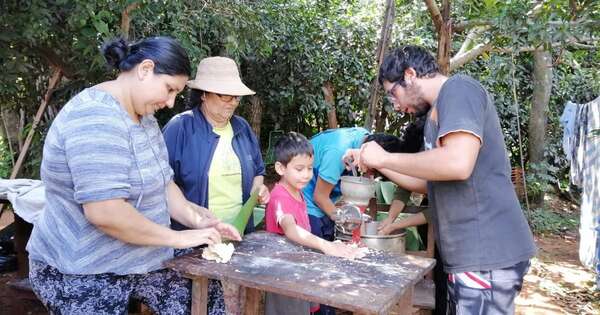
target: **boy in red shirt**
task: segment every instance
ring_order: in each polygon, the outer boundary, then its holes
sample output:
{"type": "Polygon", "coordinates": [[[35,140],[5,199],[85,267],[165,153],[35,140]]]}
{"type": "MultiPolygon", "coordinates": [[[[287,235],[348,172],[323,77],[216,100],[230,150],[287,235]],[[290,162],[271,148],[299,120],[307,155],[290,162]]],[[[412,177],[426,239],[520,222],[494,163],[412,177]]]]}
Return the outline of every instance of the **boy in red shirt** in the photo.
{"type": "MultiPolygon", "coordinates": [[[[310,231],[310,226],[305,202],[303,198],[302,190],[309,182],[313,175],[313,148],[309,141],[302,135],[294,132],[290,132],[279,139],[275,146],[275,170],[281,177],[280,181],[272,189],[269,202],[266,209],[266,228],[267,232],[280,234],[301,245],[319,250],[328,255],[337,256],[351,259],[363,257],[366,253],[366,248],[354,248],[343,243],[336,243],[325,240],[314,235],[310,231]]],[[[266,314],[308,314],[310,307],[309,302],[304,301],[276,294],[269,293],[266,298],[265,307],[266,314]]]]}

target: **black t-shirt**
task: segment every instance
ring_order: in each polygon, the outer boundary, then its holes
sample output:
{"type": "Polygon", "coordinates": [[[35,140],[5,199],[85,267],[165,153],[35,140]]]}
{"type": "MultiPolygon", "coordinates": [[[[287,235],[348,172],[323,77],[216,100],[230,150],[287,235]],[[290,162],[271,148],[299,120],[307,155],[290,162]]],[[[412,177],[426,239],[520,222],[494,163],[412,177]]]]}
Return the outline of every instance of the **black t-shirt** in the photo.
{"type": "Polygon", "coordinates": [[[529,259],[535,255],[536,249],[531,232],[517,198],[510,176],[510,166],[497,113],[490,96],[480,83],[470,77],[462,75],[456,75],[449,78],[443,85],[437,100],[428,113],[424,134],[426,150],[438,147],[440,139],[447,134],[455,132],[468,132],[480,139],[481,145],[475,166],[470,177],[463,181],[428,181],[428,194],[432,207],[432,217],[445,271],[449,273],[501,269],[529,259]]]}

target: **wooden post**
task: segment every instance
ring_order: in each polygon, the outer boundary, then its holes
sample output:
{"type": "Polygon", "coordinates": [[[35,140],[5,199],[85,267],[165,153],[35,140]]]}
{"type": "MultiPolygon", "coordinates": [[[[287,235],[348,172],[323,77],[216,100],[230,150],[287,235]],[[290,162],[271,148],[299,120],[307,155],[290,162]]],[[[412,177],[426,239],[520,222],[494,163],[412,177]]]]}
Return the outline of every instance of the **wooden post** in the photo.
{"type": "Polygon", "coordinates": [[[390,312],[391,315],[412,315],[415,310],[413,307],[413,303],[414,285],[407,289],[400,299],[392,309],[390,312]]]}
{"type": "Polygon", "coordinates": [[[262,293],[258,289],[250,288],[245,288],[246,292],[246,301],[245,306],[244,315],[254,315],[259,314],[259,311],[262,298],[262,293]]]}
{"type": "MultiPolygon", "coordinates": [[[[386,5],[386,9],[379,42],[376,53],[377,63],[377,72],[379,69],[387,51],[388,46],[395,14],[395,0],[387,0],[386,5]]],[[[374,121],[377,116],[379,108],[378,104],[379,102],[379,87],[378,75],[371,84],[371,93],[369,97],[367,115],[364,126],[368,130],[372,130],[374,121]]]]}
{"type": "Polygon", "coordinates": [[[208,295],[208,279],[205,277],[201,277],[199,278],[193,279],[192,286],[192,304],[191,315],[207,315],[208,295]]]}
{"type": "Polygon", "coordinates": [[[36,114],[30,130],[27,136],[22,149],[15,165],[10,176],[10,179],[15,179],[19,172],[26,155],[34,134],[45,110],[48,102],[54,89],[59,82],[62,77],[62,72],[60,69],[56,69],[51,77],[47,91],[40,105],[36,114]]]}

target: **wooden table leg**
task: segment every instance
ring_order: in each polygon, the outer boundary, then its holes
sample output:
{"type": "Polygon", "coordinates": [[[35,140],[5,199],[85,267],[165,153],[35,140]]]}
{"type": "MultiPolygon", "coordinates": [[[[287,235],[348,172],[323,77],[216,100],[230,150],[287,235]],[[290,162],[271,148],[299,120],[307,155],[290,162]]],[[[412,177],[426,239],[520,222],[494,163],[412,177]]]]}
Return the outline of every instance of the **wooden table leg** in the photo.
{"type": "Polygon", "coordinates": [[[262,294],[260,290],[252,288],[245,288],[246,294],[246,299],[244,315],[257,315],[259,312],[260,305],[262,298],[262,294]]]}
{"type": "Polygon", "coordinates": [[[191,315],[207,315],[208,295],[208,279],[205,277],[201,277],[193,279],[192,284],[192,304],[191,315]]]}
{"type": "Polygon", "coordinates": [[[392,308],[390,312],[391,315],[410,315],[414,313],[416,309],[413,306],[413,299],[414,287],[411,287],[406,290],[404,294],[392,308]]]}

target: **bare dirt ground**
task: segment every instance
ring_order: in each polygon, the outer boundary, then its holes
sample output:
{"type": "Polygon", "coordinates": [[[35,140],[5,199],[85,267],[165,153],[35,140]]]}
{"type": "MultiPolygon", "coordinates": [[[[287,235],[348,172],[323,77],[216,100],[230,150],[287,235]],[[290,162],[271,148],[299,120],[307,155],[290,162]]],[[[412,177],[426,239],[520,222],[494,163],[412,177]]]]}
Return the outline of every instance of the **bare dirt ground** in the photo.
{"type": "Polygon", "coordinates": [[[589,270],[582,267],[578,258],[578,242],[576,232],[568,232],[561,236],[551,235],[536,237],[536,242],[539,249],[538,255],[532,262],[531,268],[525,279],[524,289],[516,302],[517,306],[517,314],[600,314],[600,291],[594,291],[595,275],[589,270]]]}
{"type": "MultiPolygon", "coordinates": [[[[578,259],[578,236],[577,231],[572,229],[558,233],[536,236],[536,240],[539,250],[537,257],[533,259],[530,271],[526,277],[523,290],[516,302],[517,306],[517,314],[529,315],[534,314],[600,314],[600,291],[594,291],[595,276],[593,272],[582,267],[578,259]]],[[[43,307],[37,300],[20,299],[18,294],[5,284],[16,277],[15,273],[0,274],[0,315],[9,314],[47,314],[43,307]]],[[[551,208],[557,211],[577,211],[553,199],[551,208]]],[[[6,213],[0,221],[0,230],[6,223],[6,213]]]]}

